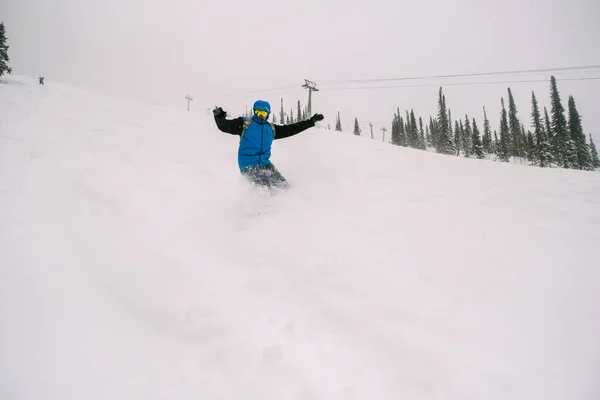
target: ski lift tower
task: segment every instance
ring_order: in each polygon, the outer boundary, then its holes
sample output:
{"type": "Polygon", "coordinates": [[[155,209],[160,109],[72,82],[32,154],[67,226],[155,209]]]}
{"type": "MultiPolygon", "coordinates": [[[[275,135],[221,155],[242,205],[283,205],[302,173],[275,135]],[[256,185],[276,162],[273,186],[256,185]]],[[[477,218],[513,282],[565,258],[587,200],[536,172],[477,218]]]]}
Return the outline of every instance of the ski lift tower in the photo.
{"type": "Polygon", "coordinates": [[[305,84],[301,87],[309,89],[308,106],[308,117],[309,119],[312,115],[312,110],[311,106],[312,92],[314,91],[318,91],[320,90],[316,88],[316,83],[313,82],[306,79],[305,80],[305,84]]]}
{"type": "Polygon", "coordinates": [[[185,98],[187,101],[187,111],[189,111],[190,105],[190,101],[194,99],[190,96],[188,95],[187,94],[185,98]]]}

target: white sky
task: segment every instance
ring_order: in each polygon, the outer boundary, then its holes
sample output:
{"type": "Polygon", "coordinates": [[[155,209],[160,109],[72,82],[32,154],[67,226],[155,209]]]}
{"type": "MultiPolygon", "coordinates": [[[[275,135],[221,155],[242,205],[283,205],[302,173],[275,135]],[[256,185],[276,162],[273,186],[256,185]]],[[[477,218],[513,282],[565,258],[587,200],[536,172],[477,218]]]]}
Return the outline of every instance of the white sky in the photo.
{"type": "MultiPolygon", "coordinates": [[[[300,87],[305,77],[316,81],[350,79],[401,77],[560,67],[600,64],[600,47],[596,44],[600,34],[600,3],[594,0],[514,0],[495,2],[473,0],[373,1],[308,0],[295,2],[280,1],[116,0],[3,0],[0,4],[0,20],[5,22],[10,47],[9,52],[14,73],[35,76],[44,75],[48,81],[60,81],[103,93],[185,108],[185,94],[193,95],[192,111],[203,111],[219,104],[235,115],[258,98],[270,101],[276,111],[283,95],[287,111],[300,99],[305,104],[308,92],[300,87]],[[249,93],[296,84],[298,89],[249,93]]],[[[350,125],[356,116],[362,121],[389,124],[395,109],[414,108],[417,114],[426,118],[436,112],[437,87],[325,91],[328,85],[320,84],[321,91],[315,94],[313,110],[325,113],[327,123],[334,124],[336,111],[340,109],[343,125],[350,125]]],[[[448,104],[455,118],[466,113],[482,121],[482,107],[486,105],[494,130],[498,127],[500,100],[509,85],[513,89],[522,121],[528,127],[531,90],[535,90],[541,105],[548,103],[549,82],[444,87],[448,104]]],[[[574,95],[586,130],[600,139],[600,115],[596,112],[600,81],[559,81],[572,76],[600,76],[600,69],[586,74],[556,74],[565,107],[569,93],[574,95]]],[[[549,73],[535,75],[494,77],[481,80],[549,79],[549,73]]],[[[394,85],[467,81],[459,78],[451,80],[390,82],[394,85]]]]}

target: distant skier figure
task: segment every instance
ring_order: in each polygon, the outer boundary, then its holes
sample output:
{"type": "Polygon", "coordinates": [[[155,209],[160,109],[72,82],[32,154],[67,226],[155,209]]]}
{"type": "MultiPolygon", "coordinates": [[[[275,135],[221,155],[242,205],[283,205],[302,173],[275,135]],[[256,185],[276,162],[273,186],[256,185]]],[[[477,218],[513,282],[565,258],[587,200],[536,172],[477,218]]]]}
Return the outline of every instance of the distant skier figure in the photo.
{"type": "Polygon", "coordinates": [[[286,138],[297,134],[309,128],[314,127],[316,122],[323,120],[324,116],[320,114],[314,114],[310,119],[287,125],[276,125],[267,121],[271,111],[269,102],[258,100],[253,104],[253,115],[249,120],[244,117],[240,117],[230,120],[226,119],[227,114],[221,107],[217,107],[213,110],[215,122],[220,130],[226,133],[240,136],[238,155],[238,165],[241,172],[249,181],[260,186],[280,188],[284,189],[288,187],[287,181],[270,161],[272,140],[286,138]]]}
{"type": "Polygon", "coordinates": [[[39,79],[39,85],[44,85],[44,77],[40,76],[39,79]]]}

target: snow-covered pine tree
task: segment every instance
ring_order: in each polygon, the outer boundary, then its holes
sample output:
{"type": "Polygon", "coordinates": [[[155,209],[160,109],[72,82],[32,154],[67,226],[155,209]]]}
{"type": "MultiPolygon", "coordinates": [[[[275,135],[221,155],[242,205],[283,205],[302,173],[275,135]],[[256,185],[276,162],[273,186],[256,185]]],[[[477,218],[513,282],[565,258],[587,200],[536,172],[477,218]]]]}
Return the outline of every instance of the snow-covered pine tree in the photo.
{"type": "Polygon", "coordinates": [[[433,141],[434,141],[433,137],[433,133],[434,127],[433,119],[430,115],[430,118],[429,122],[426,126],[426,141],[427,147],[434,147],[433,141]]]}
{"type": "Polygon", "coordinates": [[[483,107],[484,115],[484,130],[483,135],[482,142],[484,153],[489,154],[493,153],[493,141],[491,133],[490,123],[487,117],[487,115],[485,107],[483,107]]]}
{"type": "Polygon", "coordinates": [[[419,139],[418,125],[417,124],[415,115],[413,110],[411,108],[410,117],[410,141],[409,145],[412,147],[417,149],[420,148],[419,139]]]}
{"type": "Polygon", "coordinates": [[[438,124],[437,119],[434,119],[431,115],[430,117],[430,125],[431,145],[434,149],[438,149],[439,137],[438,124]]]}
{"type": "MultiPolygon", "coordinates": [[[[448,109],[448,136],[451,140],[455,135],[453,131],[453,122],[455,122],[452,117],[452,114],[450,109],[448,109]]],[[[444,104],[445,102],[445,95],[444,97],[444,104]]]]}
{"type": "Polygon", "coordinates": [[[340,115],[339,111],[338,111],[336,123],[335,130],[338,131],[342,131],[342,129],[340,115]]]}
{"type": "Polygon", "coordinates": [[[590,150],[587,144],[581,121],[581,117],[577,110],[573,96],[569,96],[568,105],[568,111],[569,119],[568,123],[571,140],[575,144],[576,159],[578,168],[584,170],[593,170],[590,150]]]}
{"type": "Polygon", "coordinates": [[[399,145],[399,118],[398,116],[395,112],[392,123],[391,138],[391,144],[395,145],[399,145]]]}
{"type": "Polygon", "coordinates": [[[536,164],[536,159],[537,153],[534,138],[532,133],[529,129],[527,132],[527,158],[530,163],[534,165],[536,164]]]}
{"type": "Polygon", "coordinates": [[[463,153],[466,158],[471,157],[473,144],[472,143],[473,137],[473,133],[471,127],[470,120],[467,114],[465,114],[464,130],[461,121],[461,133],[465,132],[461,136],[461,144],[463,149],[463,153]]]}
{"type": "Polygon", "coordinates": [[[503,98],[501,98],[501,104],[502,108],[501,113],[500,138],[498,146],[497,154],[499,159],[504,162],[509,162],[511,154],[509,146],[509,136],[510,134],[508,121],[506,108],[505,107],[503,98]]]}
{"type": "Polygon", "coordinates": [[[532,90],[532,123],[534,130],[533,134],[534,138],[533,146],[534,150],[534,154],[533,161],[541,167],[545,167],[549,164],[551,157],[548,140],[542,120],[536,96],[532,90]]]}
{"type": "Polygon", "coordinates": [[[426,150],[427,146],[426,137],[425,139],[425,134],[423,126],[423,121],[421,117],[419,117],[419,148],[423,150],[426,150]]]}
{"type": "Polygon", "coordinates": [[[521,124],[519,131],[519,137],[523,138],[520,143],[521,154],[528,160],[530,160],[531,153],[529,140],[523,124],[521,124]]]}
{"type": "Polygon", "coordinates": [[[550,119],[548,113],[547,109],[544,105],[544,118],[545,132],[547,137],[548,147],[550,158],[549,156],[548,164],[557,163],[559,158],[559,149],[557,145],[557,141],[552,131],[550,119]]]}
{"type": "Polygon", "coordinates": [[[555,77],[551,75],[551,128],[557,147],[556,151],[558,156],[557,163],[564,168],[571,168],[572,166],[568,159],[569,145],[569,135],[564,107],[562,105],[555,77]]]}
{"type": "MultiPolygon", "coordinates": [[[[448,109],[448,126],[447,145],[448,151],[447,149],[447,154],[456,154],[458,155],[459,148],[459,144],[455,140],[454,134],[453,131],[453,126],[452,122],[453,120],[450,109],[448,109]]],[[[445,97],[444,95],[443,101],[444,99],[444,104],[446,104],[445,97]]]]}
{"type": "Polygon", "coordinates": [[[440,87],[439,91],[438,102],[437,131],[437,141],[436,152],[446,154],[451,154],[449,136],[448,138],[449,126],[449,121],[446,107],[445,98],[443,94],[442,87],[440,87]]]}
{"type": "Polygon", "coordinates": [[[485,157],[482,143],[482,139],[480,135],[479,129],[476,122],[475,118],[473,118],[472,123],[473,123],[472,136],[472,152],[478,159],[482,159],[485,157]]]}
{"type": "Polygon", "coordinates": [[[297,120],[298,122],[303,120],[302,115],[302,111],[301,107],[300,100],[298,100],[297,107],[297,120]]]}
{"type": "MultiPolygon", "coordinates": [[[[454,143],[456,143],[456,134],[454,130],[453,132],[453,127],[455,122],[452,117],[452,114],[450,109],[448,109],[448,146],[448,154],[455,154],[456,151],[457,156],[459,152],[459,148],[454,148],[454,143]]],[[[444,105],[445,103],[445,95],[444,97],[444,105]]]]}
{"type": "Polygon", "coordinates": [[[407,147],[413,147],[413,145],[412,144],[414,140],[413,135],[413,129],[411,123],[410,115],[408,110],[406,110],[405,115],[406,115],[406,119],[404,120],[405,124],[406,142],[407,147]]]}
{"type": "Polygon", "coordinates": [[[523,157],[524,153],[523,142],[522,138],[521,125],[518,118],[516,105],[510,88],[508,88],[508,94],[509,106],[508,110],[509,132],[507,139],[507,144],[509,148],[510,155],[514,157],[523,157]]]}
{"type": "Polygon", "coordinates": [[[407,130],[406,126],[402,117],[399,117],[398,123],[399,131],[399,144],[400,146],[407,147],[408,143],[407,136],[407,130]]]}
{"type": "Polygon", "coordinates": [[[455,152],[456,156],[459,156],[461,152],[461,148],[460,144],[462,140],[462,134],[461,125],[459,125],[459,121],[457,121],[459,120],[455,121],[454,138],[454,143],[457,144],[455,148],[455,152]]]}
{"type": "Polygon", "coordinates": [[[9,47],[6,43],[8,39],[6,35],[5,27],[3,22],[0,22],[0,77],[6,73],[11,75],[12,69],[8,65],[9,60],[8,51],[9,47]]]}
{"type": "Polygon", "coordinates": [[[283,98],[281,98],[281,103],[280,116],[280,120],[281,124],[284,124],[285,122],[285,114],[283,106],[283,98]]]}
{"type": "Polygon", "coordinates": [[[361,132],[358,122],[357,118],[355,116],[354,129],[353,134],[359,136],[360,136],[361,132]]]}

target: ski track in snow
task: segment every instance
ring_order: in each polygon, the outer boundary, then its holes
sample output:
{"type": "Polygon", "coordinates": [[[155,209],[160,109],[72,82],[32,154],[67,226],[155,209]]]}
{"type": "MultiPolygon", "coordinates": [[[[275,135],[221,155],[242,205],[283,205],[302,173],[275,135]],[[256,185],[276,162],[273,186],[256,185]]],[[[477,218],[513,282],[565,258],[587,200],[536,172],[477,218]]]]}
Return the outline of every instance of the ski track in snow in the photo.
{"type": "Polygon", "coordinates": [[[0,86],[0,396],[4,399],[240,399],[566,399],[600,398],[600,277],[597,246],[600,240],[600,173],[544,169],[457,158],[400,148],[338,132],[314,129],[275,143],[272,158],[293,187],[274,196],[245,184],[236,167],[237,139],[218,132],[211,117],[99,96],[51,82],[41,89],[32,79],[21,77],[0,86]]]}

